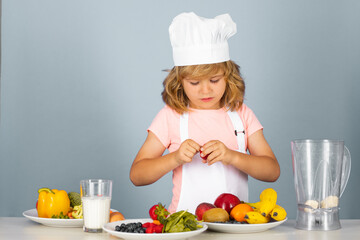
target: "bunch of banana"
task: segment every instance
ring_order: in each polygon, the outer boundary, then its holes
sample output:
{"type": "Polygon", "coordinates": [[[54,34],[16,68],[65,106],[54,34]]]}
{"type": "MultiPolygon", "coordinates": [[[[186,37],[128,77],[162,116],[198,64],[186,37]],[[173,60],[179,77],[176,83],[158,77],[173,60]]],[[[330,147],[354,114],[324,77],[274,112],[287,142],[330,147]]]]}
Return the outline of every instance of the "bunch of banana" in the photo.
{"type": "Polygon", "coordinates": [[[252,207],[253,207],[254,211],[252,212],[248,212],[245,216],[246,221],[250,224],[256,224],[265,223],[269,222],[271,218],[277,221],[280,221],[285,219],[287,214],[284,208],[276,204],[277,200],[277,194],[275,190],[271,188],[266,188],[268,189],[263,190],[260,195],[260,200],[259,202],[251,203],[246,203],[252,207]]]}

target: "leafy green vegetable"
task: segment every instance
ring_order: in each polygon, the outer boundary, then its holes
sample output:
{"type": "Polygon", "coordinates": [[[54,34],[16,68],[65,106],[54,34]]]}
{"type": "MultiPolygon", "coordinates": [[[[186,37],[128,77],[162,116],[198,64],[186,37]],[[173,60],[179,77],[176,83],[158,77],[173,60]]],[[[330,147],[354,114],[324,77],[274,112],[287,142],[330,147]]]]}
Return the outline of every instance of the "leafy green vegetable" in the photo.
{"type": "Polygon", "coordinates": [[[165,220],[163,224],[164,225],[163,230],[164,233],[185,232],[188,231],[198,230],[196,229],[201,228],[203,227],[197,223],[200,223],[196,220],[196,216],[186,211],[182,210],[172,214],[167,218],[165,220]]]}

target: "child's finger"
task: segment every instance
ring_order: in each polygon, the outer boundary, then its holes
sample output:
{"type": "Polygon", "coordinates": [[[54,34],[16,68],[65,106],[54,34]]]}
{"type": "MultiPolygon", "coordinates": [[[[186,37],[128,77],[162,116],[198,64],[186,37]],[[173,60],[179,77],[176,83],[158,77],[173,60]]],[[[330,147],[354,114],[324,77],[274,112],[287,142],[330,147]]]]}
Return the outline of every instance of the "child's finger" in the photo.
{"type": "Polygon", "coordinates": [[[218,161],[221,161],[220,156],[221,156],[221,152],[217,151],[213,151],[208,157],[207,162],[209,166],[218,161]]]}
{"type": "Polygon", "coordinates": [[[215,159],[209,160],[207,162],[208,166],[210,166],[215,163],[219,161],[217,158],[213,158],[215,159]]]}
{"type": "Polygon", "coordinates": [[[217,140],[212,140],[204,144],[201,148],[202,152],[203,151],[211,146],[217,142],[217,140]]]}
{"type": "Polygon", "coordinates": [[[222,142],[219,141],[217,140],[212,140],[208,142],[201,147],[201,151],[202,151],[208,154],[210,153],[216,149],[218,144],[222,142]]]}
{"type": "Polygon", "coordinates": [[[190,146],[197,151],[201,150],[200,149],[200,145],[194,141],[193,140],[189,140],[188,143],[189,147],[190,146]]]}
{"type": "Polygon", "coordinates": [[[191,156],[192,158],[197,152],[197,150],[191,146],[188,146],[186,149],[189,153],[191,156]]]}
{"type": "Polygon", "coordinates": [[[214,151],[216,150],[216,143],[214,142],[206,146],[205,145],[200,149],[201,151],[201,156],[204,157],[210,154],[214,151]]]}

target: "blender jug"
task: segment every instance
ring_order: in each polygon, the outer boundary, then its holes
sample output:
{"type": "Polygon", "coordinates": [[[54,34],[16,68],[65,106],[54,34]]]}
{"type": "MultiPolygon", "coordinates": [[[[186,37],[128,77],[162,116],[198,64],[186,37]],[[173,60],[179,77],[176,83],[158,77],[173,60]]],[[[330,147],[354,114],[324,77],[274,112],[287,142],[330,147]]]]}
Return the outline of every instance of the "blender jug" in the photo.
{"type": "Polygon", "coordinates": [[[346,186],[350,174],[351,164],[351,158],[349,150],[345,147],[343,141],[333,140],[313,140],[308,139],[304,140],[295,140],[291,142],[292,157],[294,174],[295,191],[296,191],[298,207],[297,211],[296,228],[308,230],[333,230],[341,228],[339,217],[339,200],[346,186]]]}

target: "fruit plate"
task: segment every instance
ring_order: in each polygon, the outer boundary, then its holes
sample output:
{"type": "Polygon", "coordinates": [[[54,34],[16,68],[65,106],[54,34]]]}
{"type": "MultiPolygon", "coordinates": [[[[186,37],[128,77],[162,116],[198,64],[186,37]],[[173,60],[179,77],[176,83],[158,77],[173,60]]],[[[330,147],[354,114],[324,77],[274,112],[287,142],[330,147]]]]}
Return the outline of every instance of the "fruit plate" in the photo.
{"type": "Polygon", "coordinates": [[[281,221],[277,221],[261,224],[241,224],[221,223],[214,223],[206,222],[206,226],[207,225],[209,230],[226,233],[253,233],[265,231],[275,227],[283,223],[287,220],[287,218],[281,221]]]}
{"type": "MultiPolygon", "coordinates": [[[[46,218],[38,217],[38,214],[36,209],[31,209],[23,212],[23,216],[31,220],[44,225],[52,227],[83,227],[83,219],[62,219],[50,218],[46,218]]],[[[117,212],[117,210],[111,209],[111,211],[116,212],[117,212]]]]}
{"type": "Polygon", "coordinates": [[[203,227],[197,230],[187,232],[171,233],[156,233],[152,234],[140,233],[135,233],[121,232],[115,231],[115,227],[122,224],[123,223],[128,224],[126,223],[139,222],[144,223],[153,221],[153,220],[149,218],[147,219],[130,219],[108,223],[103,226],[103,230],[114,236],[124,239],[128,239],[147,240],[153,239],[160,240],[169,240],[184,239],[192,237],[197,235],[203,232],[207,229],[207,225],[203,223],[198,223],[203,226],[203,227]]]}
{"type": "Polygon", "coordinates": [[[50,218],[46,218],[38,217],[38,214],[36,209],[32,209],[23,212],[23,216],[31,220],[44,225],[52,227],[82,227],[83,225],[83,219],[62,219],[50,218]]]}

